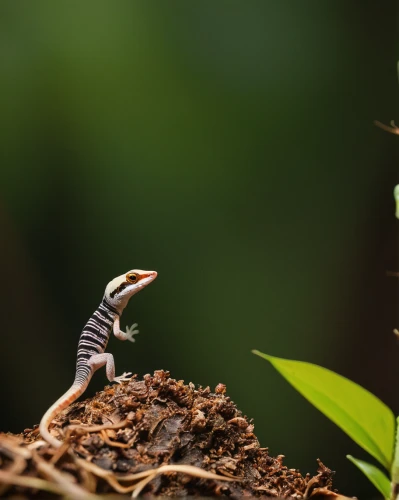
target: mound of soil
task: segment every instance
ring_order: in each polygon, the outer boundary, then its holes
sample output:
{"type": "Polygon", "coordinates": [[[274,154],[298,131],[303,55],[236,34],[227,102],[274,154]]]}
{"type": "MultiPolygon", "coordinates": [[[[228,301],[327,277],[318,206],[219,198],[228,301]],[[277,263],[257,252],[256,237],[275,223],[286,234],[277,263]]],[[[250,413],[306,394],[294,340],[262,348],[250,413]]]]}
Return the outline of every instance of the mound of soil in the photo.
{"type": "Polygon", "coordinates": [[[318,473],[313,477],[282,465],[284,456],[271,457],[267,448],[261,448],[254,432],[254,425],[238,409],[226,394],[226,387],[220,383],[212,393],[209,387],[203,388],[172,379],[167,371],[156,371],[153,376],[147,374],[141,381],[135,376],[128,382],[107,387],[92,398],[73,404],[54,420],[50,432],[65,444],[57,450],[42,442],[37,428],[27,429],[19,436],[0,435],[0,495],[23,495],[53,498],[57,495],[90,498],[87,494],[122,493],[147,494],[162,496],[228,496],[232,498],[247,496],[268,496],[286,498],[308,498],[312,496],[338,496],[332,489],[332,471],[318,461],[318,473]],[[199,477],[197,472],[207,471],[219,477],[199,477]],[[34,484],[33,480],[43,482],[34,484]]]}

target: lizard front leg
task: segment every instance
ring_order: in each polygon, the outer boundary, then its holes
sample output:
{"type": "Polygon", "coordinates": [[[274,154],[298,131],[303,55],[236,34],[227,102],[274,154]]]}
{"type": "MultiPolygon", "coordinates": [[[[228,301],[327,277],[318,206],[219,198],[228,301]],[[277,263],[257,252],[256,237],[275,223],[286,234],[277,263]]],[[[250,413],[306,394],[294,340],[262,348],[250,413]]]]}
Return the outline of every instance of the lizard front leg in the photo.
{"type": "Polygon", "coordinates": [[[113,330],[114,334],[118,339],[123,341],[128,340],[132,342],[135,342],[134,335],[138,334],[139,332],[140,331],[135,328],[139,325],[135,322],[129,329],[128,325],[126,328],[126,332],[123,332],[120,328],[120,322],[119,317],[117,317],[114,322],[113,326],[113,330]]]}
{"type": "Polygon", "coordinates": [[[88,363],[92,368],[94,372],[106,364],[106,375],[109,381],[119,383],[130,380],[132,373],[130,372],[125,372],[120,376],[115,377],[115,365],[113,355],[110,353],[103,353],[99,354],[92,355],[88,361],[88,363]]]}

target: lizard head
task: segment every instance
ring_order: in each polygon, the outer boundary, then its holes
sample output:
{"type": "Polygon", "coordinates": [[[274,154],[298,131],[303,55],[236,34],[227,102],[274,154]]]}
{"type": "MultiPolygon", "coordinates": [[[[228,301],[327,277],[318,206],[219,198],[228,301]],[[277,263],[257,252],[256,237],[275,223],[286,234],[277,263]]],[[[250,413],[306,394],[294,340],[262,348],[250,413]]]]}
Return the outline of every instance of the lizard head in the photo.
{"type": "Polygon", "coordinates": [[[132,296],[149,284],[156,278],[158,272],[152,271],[146,271],[138,269],[134,269],[126,273],[115,278],[110,282],[108,284],[105,290],[105,297],[108,302],[119,309],[121,306],[124,307],[132,296]]]}

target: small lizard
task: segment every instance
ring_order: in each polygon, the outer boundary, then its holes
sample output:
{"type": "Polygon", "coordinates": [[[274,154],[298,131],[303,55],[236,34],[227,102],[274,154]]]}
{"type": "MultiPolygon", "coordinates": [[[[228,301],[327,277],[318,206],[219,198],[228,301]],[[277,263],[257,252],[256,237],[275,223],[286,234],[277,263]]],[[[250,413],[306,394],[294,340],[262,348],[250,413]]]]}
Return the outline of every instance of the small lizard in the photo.
{"type": "Polygon", "coordinates": [[[120,317],[130,298],[156,278],[158,272],[152,271],[132,270],[127,273],[117,277],[108,283],[101,303],[88,321],[81,334],[78,345],[75,380],[69,390],[56,401],[47,411],[42,418],[39,427],[42,438],[55,447],[60,447],[62,442],[51,435],[48,427],[56,415],[76,400],[86,389],[95,371],[106,364],[106,374],[109,381],[119,383],[129,380],[131,373],[125,373],[115,378],[115,367],[113,355],[105,351],[111,332],[120,340],[128,340],[134,342],[134,335],[138,333],[137,324],[126,328],[126,332],[120,331],[120,317]]]}

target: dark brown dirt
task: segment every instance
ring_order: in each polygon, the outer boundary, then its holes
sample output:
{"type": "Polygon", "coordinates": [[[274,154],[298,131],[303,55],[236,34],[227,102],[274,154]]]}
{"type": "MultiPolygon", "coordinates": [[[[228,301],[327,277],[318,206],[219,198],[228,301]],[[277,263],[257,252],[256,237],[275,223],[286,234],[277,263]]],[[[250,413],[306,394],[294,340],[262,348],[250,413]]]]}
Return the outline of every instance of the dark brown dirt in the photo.
{"type": "Polygon", "coordinates": [[[246,496],[268,496],[286,498],[308,498],[316,495],[337,496],[332,490],[332,471],[318,461],[318,474],[313,477],[282,465],[284,456],[270,457],[267,448],[261,448],[254,432],[254,426],[237,408],[226,394],[226,387],[220,383],[212,393],[209,387],[203,388],[171,379],[168,372],[156,371],[153,376],[147,374],[142,381],[135,376],[127,383],[107,387],[92,398],[72,405],[54,420],[50,432],[66,443],[59,451],[46,444],[38,448],[34,443],[41,439],[37,428],[25,430],[18,440],[7,435],[0,436],[0,496],[28,492],[30,497],[37,495],[43,498],[43,490],[14,485],[12,478],[17,474],[21,477],[39,477],[57,485],[55,493],[45,493],[51,499],[58,490],[67,495],[69,485],[65,481],[97,494],[132,491],[138,479],[123,480],[129,475],[167,465],[188,465],[197,467],[234,481],[227,481],[200,478],[181,472],[170,471],[156,476],[145,487],[142,494],[165,496],[228,496],[235,498],[246,496]],[[46,463],[51,465],[52,470],[45,470],[46,463]],[[8,473],[11,479],[4,477],[8,473]]]}

